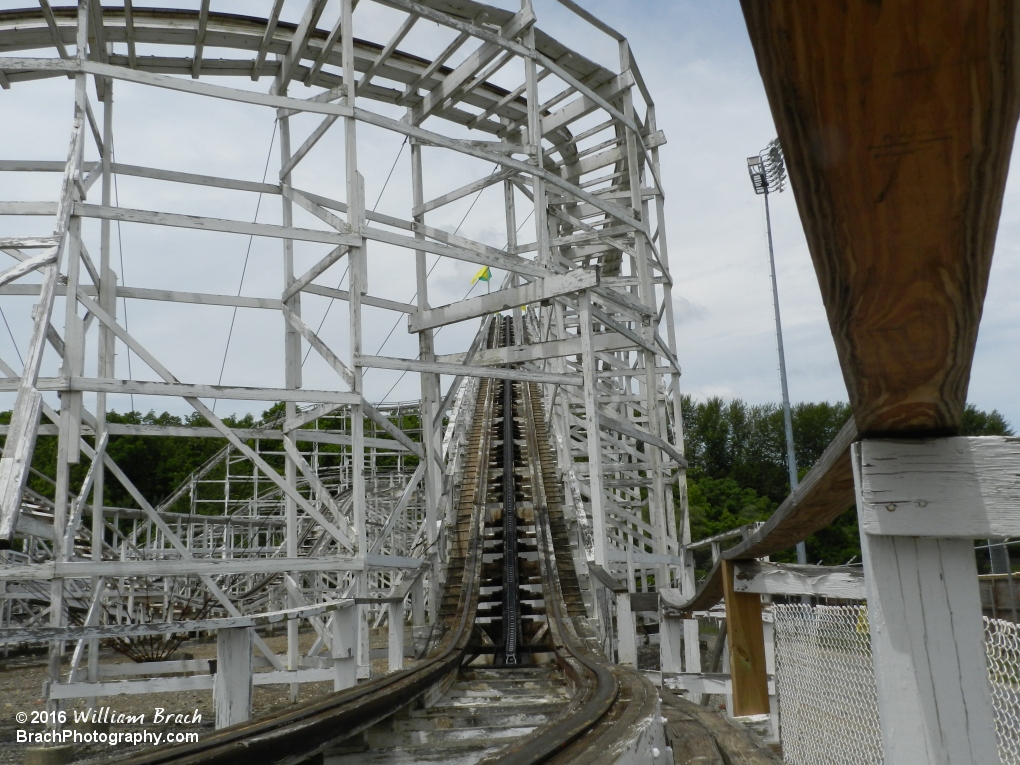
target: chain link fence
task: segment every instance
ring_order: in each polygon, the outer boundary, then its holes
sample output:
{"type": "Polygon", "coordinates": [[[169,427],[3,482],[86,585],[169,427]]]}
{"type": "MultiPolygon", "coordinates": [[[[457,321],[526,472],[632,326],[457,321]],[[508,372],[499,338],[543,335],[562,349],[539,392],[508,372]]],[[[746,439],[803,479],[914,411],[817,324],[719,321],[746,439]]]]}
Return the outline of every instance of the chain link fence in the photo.
{"type": "Polygon", "coordinates": [[[785,761],[794,765],[860,765],[882,763],[880,730],[866,606],[813,606],[801,604],[777,605],[772,608],[775,622],[776,682],[780,708],[781,736],[785,761]]]}
{"type": "Polygon", "coordinates": [[[1006,620],[992,619],[984,617],[986,651],[998,740],[999,755],[1002,763],[1009,765],[1020,765],[1020,625],[1006,620]]]}
{"type": "MultiPolygon", "coordinates": [[[[881,738],[866,605],[814,606],[799,604],[773,605],[775,627],[776,683],[779,702],[781,735],[785,762],[794,765],[882,765],[881,738]]],[[[1020,626],[1008,621],[984,618],[986,645],[1000,757],[1003,765],[1020,765],[1020,626]]]]}

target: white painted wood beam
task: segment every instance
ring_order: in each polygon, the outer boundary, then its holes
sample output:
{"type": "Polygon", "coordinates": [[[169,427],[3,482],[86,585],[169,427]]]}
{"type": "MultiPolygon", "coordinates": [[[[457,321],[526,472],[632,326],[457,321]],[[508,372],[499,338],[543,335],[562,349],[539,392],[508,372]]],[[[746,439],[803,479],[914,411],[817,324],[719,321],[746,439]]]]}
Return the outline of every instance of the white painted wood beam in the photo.
{"type": "Polygon", "coordinates": [[[857,600],[864,600],[866,596],[863,569],[846,566],[811,566],[780,564],[761,561],[734,561],[734,591],[774,595],[794,596],[799,595],[857,600]]]}
{"type": "Polygon", "coordinates": [[[497,367],[481,367],[458,364],[444,364],[437,362],[425,362],[414,359],[361,355],[356,358],[356,363],[366,367],[413,371],[456,376],[469,376],[564,385],[582,385],[581,376],[563,375],[520,369],[504,369],[497,367]]]}
{"type": "Polygon", "coordinates": [[[384,47],[376,59],[363,74],[357,85],[358,90],[366,88],[378,71],[384,65],[396,48],[411,30],[419,18],[417,13],[411,12],[404,20],[396,32],[384,47]]]}
{"type": "Polygon", "coordinates": [[[61,58],[66,59],[70,58],[69,54],[63,42],[59,28],[48,0],[39,0],[39,4],[43,13],[53,41],[56,48],[61,58]]]}
{"type": "Polygon", "coordinates": [[[441,83],[426,94],[422,101],[411,109],[411,122],[418,125],[430,114],[443,108],[448,100],[455,97],[469,83],[476,73],[498,56],[503,49],[510,52],[523,51],[525,58],[529,56],[529,50],[518,43],[513,43],[512,39],[531,27],[536,19],[530,6],[526,6],[504,23],[498,34],[493,33],[443,13],[435,11],[420,3],[398,0],[397,5],[402,5],[405,9],[448,25],[457,22],[465,32],[470,26],[472,36],[482,40],[481,45],[444,78],[441,83]]]}
{"type": "Polygon", "coordinates": [[[279,179],[284,180],[318,142],[335,122],[339,118],[338,115],[327,115],[313,131],[305,141],[292,155],[279,172],[279,179]]]}
{"type": "Polygon", "coordinates": [[[518,307],[591,288],[598,285],[598,273],[594,270],[579,269],[560,275],[553,275],[517,287],[513,287],[439,307],[422,310],[408,317],[408,332],[415,333],[509,309],[515,311],[518,307]]]}
{"type": "Polygon", "coordinates": [[[3,60],[4,70],[11,71],[53,70],[58,71],[83,71],[88,74],[133,82],[183,92],[220,98],[245,103],[289,110],[346,116],[350,115],[350,107],[321,101],[307,100],[243,90],[201,81],[185,80],[177,77],[132,69],[93,61],[75,62],[65,62],[49,59],[31,59],[10,57],[3,60]]]}
{"type": "MultiPolygon", "coordinates": [[[[349,388],[353,388],[354,382],[353,372],[342,361],[300,318],[300,317],[285,306],[281,308],[286,322],[294,327],[309,344],[337,373],[349,388]]],[[[357,403],[361,403],[361,396],[351,393],[358,399],[357,403]]]]}
{"type": "Polygon", "coordinates": [[[411,237],[371,227],[364,227],[361,232],[366,239],[377,241],[413,250],[419,250],[459,260],[509,271],[532,277],[544,277],[553,274],[549,270],[529,260],[508,254],[493,248],[475,247],[471,249],[411,237]]]}
{"type": "Polygon", "coordinates": [[[136,39],[133,14],[133,4],[132,0],[124,0],[125,33],[128,51],[128,55],[129,67],[133,69],[137,66],[136,51],[136,39]]]}
{"type": "Polygon", "coordinates": [[[261,74],[261,70],[265,63],[269,50],[271,44],[273,40],[285,0],[274,0],[273,6],[268,18],[265,33],[257,53],[256,58],[251,71],[251,79],[254,81],[258,80],[261,74]]]}
{"type": "MultiPolygon", "coordinates": [[[[577,336],[563,339],[492,349],[480,349],[472,356],[471,363],[481,366],[500,366],[506,364],[533,362],[578,355],[582,352],[581,347],[581,338],[577,336]]],[[[614,333],[593,333],[592,344],[595,352],[605,352],[632,349],[634,345],[629,339],[614,333]]],[[[464,363],[467,357],[465,353],[437,356],[437,361],[445,363],[464,363]]]]}
{"type": "Polygon", "coordinates": [[[297,618],[305,618],[336,612],[351,611],[354,604],[354,598],[344,598],[297,608],[265,612],[251,615],[201,620],[184,620],[168,622],[155,622],[84,627],[77,626],[57,628],[7,629],[0,633],[0,642],[9,643],[36,641],[91,639],[104,639],[153,635],[164,635],[245,627],[261,627],[297,618]]]}
{"type": "Polygon", "coordinates": [[[490,186],[517,175],[517,171],[510,169],[504,169],[467,184],[421,205],[412,210],[412,215],[417,216],[430,212],[452,202],[480,191],[490,186]]]}
{"type": "Polygon", "coordinates": [[[991,693],[986,664],[981,605],[973,541],[968,535],[975,518],[986,525],[996,506],[997,493],[987,491],[986,478],[1001,491],[1017,491],[1017,447],[1006,439],[945,438],[914,442],[867,440],[852,445],[851,452],[857,498],[884,759],[890,765],[919,762],[935,765],[992,765],[999,761],[991,693]],[[939,489],[950,492],[944,502],[939,489]],[[928,497],[934,512],[928,513],[928,497]]]}
{"type": "Polygon", "coordinates": [[[252,651],[252,633],[250,627],[236,627],[217,630],[217,648],[216,671],[214,678],[213,693],[215,709],[215,728],[219,729],[248,721],[251,717],[252,709],[253,674],[252,651]]]}
{"type": "Polygon", "coordinates": [[[316,24],[325,7],[327,0],[308,0],[304,12],[292,39],[288,50],[284,57],[283,62],[274,85],[275,92],[285,92],[288,84],[297,71],[311,35],[315,30],[316,24]]]}
{"type": "Polygon", "coordinates": [[[335,232],[247,222],[114,207],[76,203],[74,207],[75,214],[90,218],[175,227],[303,241],[352,246],[360,242],[360,236],[335,232]]]}
{"type": "Polygon", "coordinates": [[[312,86],[325,63],[334,50],[334,47],[342,32],[342,14],[340,14],[321,49],[313,64],[309,69],[305,77],[304,82],[306,87],[312,86]]]}
{"type": "Polygon", "coordinates": [[[198,27],[196,32],[194,56],[191,75],[193,79],[198,79],[201,73],[202,58],[207,30],[210,0],[201,0],[199,15],[198,27]]]}
{"type": "MultiPolygon", "coordinates": [[[[362,304],[389,310],[405,313],[413,313],[418,310],[416,306],[369,295],[362,295],[362,304]]],[[[309,284],[302,289],[303,293],[316,294],[346,301],[351,297],[349,291],[330,288],[316,284],[309,284]]]]}
{"type": "MultiPolygon", "coordinates": [[[[40,378],[38,389],[48,391],[101,392],[129,395],[148,395],[211,398],[216,399],[268,401],[291,401],[301,403],[319,403],[348,404],[361,403],[361,397],[348,392],[306,389],[260,388],[233,386],[223,386],[150,381],[76,377],[40,378]]],[[[17,390],[20,380],[0,379],[0,392],[17,390]]]]}
{"type": "MultiPolygon", "coordinates": [[[[106,426],[106,430],[112,435],[163,436],[198,438],[222,438],[220,431],[211,427],[172,426],[112,423],[106,426]]],[[[311,430],[301,429],[299,424],[292,434],[294,440],[309,443],[325,443],[350,446],[352,437],[345,433],[322,430],[311,430]]],[[[280,441],[283,437],[283,431],[265,428],[231,428],[239,438],[246,440],[261,440],[280,441]]],[[[384,451],[411,452],[404,444],[395,440],[379,438],[365,438],[366,447],[384,451]]],[[[59,436],[58,425],[43,425],[38,427],[38,435],[59,436]]],[[[316,408],[313,412],[332,411],[341,405],[328,403],[316,408]]],[[[0,436],[7,436],[10,426],[2,425],[0,429],[0,436]]],[[[84,435],[94,435],[93,429],[86,427],[82,431],[84,435]]],[[[314,413],[307,421],[322,415],[314,413]]],[[[296,421],[304,424],[303,416],[296,421]]]]}
{"type": "Polygon", "coordinates": [[[22,277],[44,266],[51,264],[56,260],[59,253],[58,248],[54,247],[24,260],[12,267],[0,272],[0,286],[5,285],[22,277]]]}
{"type": "Polygon", "coordinates": [[[898,536],[983,538],[1019,536],[1020,529],[1020,439],[1012,437],[984,436],[917,440],[865,439],[852,447],[861,467],[861,528],[865,533],[898,536]]]}
{"type": "Polygon", "coordinates": [[[287,288],[280,300],[285,303],[311,284],[317,276],[321,275],[350,251],[350,247],[337,247],[318,262],[294,280],[294,284],[287,288]]]}
{"type": "Polygon", "coordinates": [[[397,105],[403,105],[414,96],[417,96],[417,92],[421,86],[439,70],[447,61],[470,37],[469,33],[461,31],[455,39],[410,83],[406,86],[404,92],[397,100],[397,105]]]}

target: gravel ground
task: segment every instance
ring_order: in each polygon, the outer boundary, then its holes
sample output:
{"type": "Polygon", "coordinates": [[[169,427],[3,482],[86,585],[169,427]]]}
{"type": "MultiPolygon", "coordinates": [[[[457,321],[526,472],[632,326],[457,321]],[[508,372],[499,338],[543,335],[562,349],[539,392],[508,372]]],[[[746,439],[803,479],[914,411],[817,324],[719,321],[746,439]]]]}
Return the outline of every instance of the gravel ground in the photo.
{"type": "MultiPolygon", "coordinates": [[[[17,731],[42,732],[47,726],[31,723],[32,712],[43,712],[42,688],[47,675],[45,654],[12,654],[6,658],[0,658],[0,765],[24,763],[27,743],[17,743],[17,731]],[[17,721],[17,713],[27,713],[30,722],[22,724],[17,721]]],[[[214,730],[215,717],[211,690],[165,693],[109,696],[97,700],[97,707],[106,707],[128,715],[145,715],[143,723],[111,724],[110,733],[147,731],[165,738],[167,733],[196,732],[202,736],[214,730]],[[178,724],[153,723],[156,708],[162,708],[166,715],[186,715],[189,721],[178,724]],[[192,723],[190,719],[199,717],[200,721],[192,723]]],[[[101,763],[153,748],[152,744],[133,745],[121,742],[112,747],[109,743],[81,743],[73,746],[73,763],[101,763]]],[[[291,708],[288,685],[254,686],[253,695],[253,717],[258,718],[291,708]]],[[[182,645],[176,658],[215,659],[216,643],[191,641],[182,645]]],[[[73,724],[73,712],[82,714],[90,710],[83,699],[70,699],[65,702],[68,723],[59,727],[91,731],[95,726],[73,724]]],[[[301,684],[299,703],[322,697],[332,692],[332,682],[301,684]]],[[[278,655],[286,654],[286,635],[278,634],[265,640],[278,655]]],[[[101,654],[103,664],[130,663],[130,659],[112,651],[101,654]]],[[[301,633],[301,652],[307,652],[316,637],[313,631],[301,633]]],[[[386,634],[372,636],[372,647],[385,647],[386,634]]],[[[373,662],[373,672],[385,672],[385,660],[373,662]]]]}

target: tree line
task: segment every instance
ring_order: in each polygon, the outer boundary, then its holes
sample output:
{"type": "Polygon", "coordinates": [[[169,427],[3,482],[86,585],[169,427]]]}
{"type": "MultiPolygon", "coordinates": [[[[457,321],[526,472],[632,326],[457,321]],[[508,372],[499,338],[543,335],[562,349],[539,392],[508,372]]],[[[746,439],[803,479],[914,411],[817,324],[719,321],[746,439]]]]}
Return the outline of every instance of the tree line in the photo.
{"type": "MultiPolygon", "coordinates": [[[[790,492],[782,409],[777,404],[749,404],[739,399],[725,400],[716,396],[700,402],[686,395],[682,400],[685,453],[689,464],[687,480],[692,539],[697,540],[752,522],[766,520],[790,492]]],[[[159,503],[227,444],[226,439],[165,436],[118,435],[110,438],[106,451],[150,502],[159,503]]],[[[848,403],[800,403],[791,408],[799,477],[810,469],[852,414],[848,403]]],[[[834,523],[807,539],[808,562],[836,565],[859,559],[860,551],[855,508],[850,507],[834,523]]],[[[28,485],[41,495],[53,499],[58,437],[47,435],[38,437],[28,485]]],[[[1013,435],[1012,427],[997,410],[983,411],[967,404],[961,435],[1013,435]]],[[[108,423],[200,427],[210,425],[199,414],[179,415],[133,412],[107,414],[108,423]]],[[[135,507],[134,501],[118,481],[108,474],[103,499],[109,507],[135,507]]],[[[222,418],[230,427],[249,428],[275,420],[283,414],[283,403],[266,410],[258,422],[252,415],[222,418]]],[[[88,468],[87,458],[71,468],[70,485],[72,491],[81,486],[88,468]]],[[[340,447],[320,443],[320,465],[329,465],[331,457],[338,462],[340,447]]],[[[401,417],[397,427],[420,429],[418,416],[410,413],[401,417]]],[[[232,494],[243,500],[250,490],[241,483],[232,484],[232,494]]],[[[282,456],[269,454],[265,459],[283,472],[282,456]]],[[[207,478],[221,479],[224,468],[218,466],[207,478]]],[[[0,424],[9,424],[11,412],[0,412],[0,424]]],[[[697,560],[702,571],[707,567],[707,552],[697,560]]],[[[777,560],[793,560],[792,551],[777,560]]],[[[404,461],[413,466],[415,460],[409,455],[404,461]]],[[[379,465],[394,458],[380,457],[379,465]]],[[[366,433],[374,426],[366,421],[366,433]]]]}
{"type": "MultiPolygon", "coordinates": [[[[725,400],[716,396],[700,402],[686,395],[682,401],[685,454],[689,464],[687,478],[692,539],[697,540],[752,522],[766,520],[790,492],[783,411],[777,404],[751,405],[739,399],[725,400]]],[[[799,403],[791,408],[798,475],[802,479],[850,417],[852,411],[847,403],[799,403]]],[[[860,552],[856,510],[852,506],[832,524],[806,540],[808,562],[837,565],[859,560],[860,552]]],[[[998,411],[985,412],[968,403],[965,410],[961,435],[1013,435],[1012,427],[998,411]]],[[[707,569],[707,552],[698,559],[699,569],[707,569]]],[[[792,550],[776,560],[794,561],[792,550]]]]}

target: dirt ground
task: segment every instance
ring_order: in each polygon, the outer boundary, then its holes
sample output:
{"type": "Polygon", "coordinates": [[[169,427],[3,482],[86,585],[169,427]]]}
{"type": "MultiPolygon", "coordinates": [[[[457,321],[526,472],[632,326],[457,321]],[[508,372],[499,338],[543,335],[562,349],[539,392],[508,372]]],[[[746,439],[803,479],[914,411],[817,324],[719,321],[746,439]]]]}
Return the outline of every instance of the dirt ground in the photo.
{"type": "MultiPolygon", "coordinates": [[[[25,749],[33,744],[17,742],[17,731],[43,732],[48,726],[31,723],[32,713],[46,710],[41,693],[47,674],[47,659],[44,653],[20,654],[11,653],[6,658],[0,657],[0,765],[21,765],[25,760],[25,749]],[[18,712],[29,715],[29,723],[18,723],[18,712]]],[[[96,707],[105,707],[127,715],[144,714],[145,724],[111,724],[110,733],[147,731],[165,737],[167,733],[196,732],[201,736],[214,731],[215,715],[211,690],[110,696],[97,699],[96,707]],[[200,722],[175,724],[153,724],[156,708],[162,708],[165,715],[186,715],[189,720],[201,716],[200,722]]],[[[108,743],[84,743],[73,745],[73,762],[92,765],[151,749],[153,745],[118,742],[115,746],[108,743]]],[[[253,717],[259,718],[291,707],[289,685],[262,685],[253,688],[253,717]]],[[[211,659],[216,657],[215,641],[189,641],[181,646],[175,658],[211,659]]],[[[73,723],[73,712],[81,714],[89,710],[84,699],[70,699],[64,702],[68,723],[57,727],[91,731],[94,726],[73,723]]],[[[332,682],[301,683],[298,704],[332,693],[332,682]]],[[[268,645],[280,656],[286,653],[286,634],[281,630],[274,636],[263,635],[268,645]]],[[[130,659],[112,651],[104,651],[100,657],[104,664],[130,663],[130,659]]],[[[314,642],[315,632],[301,632],[301,649],[305,654],[314,642]]],[[[372,636],[372,648],[386,647],[385,633],[372,636]]],[[[386,660],[375,660],[373,664],[373,674],[386,672],[386,660]]],[[[70,653],[70,648],[64,662],[65,679],[70,653]]]]}

